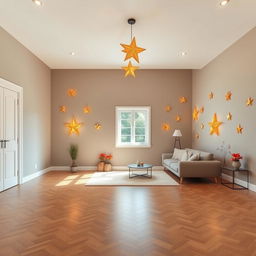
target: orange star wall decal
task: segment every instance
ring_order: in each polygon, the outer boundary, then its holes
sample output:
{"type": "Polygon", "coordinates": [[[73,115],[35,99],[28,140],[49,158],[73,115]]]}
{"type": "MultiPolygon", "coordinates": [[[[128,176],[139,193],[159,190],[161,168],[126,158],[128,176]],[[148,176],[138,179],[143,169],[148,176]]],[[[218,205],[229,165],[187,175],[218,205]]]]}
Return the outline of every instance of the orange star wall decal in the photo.
{"type": "Polygon", "coordinates": [[[100,130],[102,127],[103,126],[99,123],[96,123],[94,126],[94,127],[96,130],[100,130]]]}
{"type": "Polygon", "coordinates": [[[68,89],[67,94],[67,95],[71,97],[75,97],[77,94],[77,90],[75,89],[68,89]]]}
{"type": "Polygon", "coordinates": [[[83,123],[76,122],[78,121],[74,118],[70,121],[72,122],[66,123],[65,122],[65,127],[69,128],[68,129],[69,136],[70,135],[74,134],[79,135],[80,133],[80,129],[83,124],[83,123]]]}
{"type": "Polygon", "coordinates": [[[194,107],[193,113],[192,116],[193,120],[196,120],[194,121],[199,120],[199,111],[197,107],[194,107]]]}
{"type": "Polygon", "coordinates": [[[227,116],[227,120],[230,120],[228,121],[232,120],[232,114],[229,112],[227,116]]]}
{"type": "Polygon", "coordinates": [[[133,66],[131,62],[132,61],[129,61],[128,66],[122,67],[122,69],[124,69],[126,73],[125,72],[125,77],[130,76],[128,75],[135,77],[135,71],[140,68],[137,66],[133,66]]]}
{"type": "Polygon", "coordinates": [[[200,113],[204,113],[204,107],[201,107],[200,109],[200,113]]]}
{"type": "Polygon", "coordinates": [[[175,119],[177,121],[175,122],[180,122],[181,120],[181,116],[179,115],[177,115],[175,119]]]}
{"type": "Polygon", "coordinates": [[[120,44],[124,49],[121,51],[127,54],[126,55],[124,61],[128,60],[128,59],[132,58],[138,62],[139,64],[139,56],[138,54],[146,50],[146,49],[139,47],[136,45],[136,39],[134,36],[133,38],[130,45],[122,44],[120,44]]]}
{"type": "Polygon", "coordinates": [[[86,115],[87,114],[91,113],[91,107],[89,106],[84,106],[83,111],[86,115]]]}
{"type": "Polygon", "coordinates": [[[213,92],[210,92],[208,95],[208,97],[210,100],[214,98],[214,96],[213,92]]]}
{"type": "Polygon", "coordinates": [[[225,96],[226,101],[230,101],[232,96],[232,95],[231,91],[228,91],[225,96]]]}
{"type": "Polygon", "coordinates": [[[183,96],[179,98],[179,102],[182,104],[187,102],[187,98],[183,96]]]}
{"type": "Polygon", "coordinates": [[[163,123],[162,126],[162,130],[166,131],[170,131],[171,128],[169,124],[167,123],[163,123]]]}
{"type": "Polygon", "coordinates": [[[243,133],[243,129],[245,129],[239,124],[236,129],[238,134],[242,134],[243,133]]]}
{"type": "Polygon", "coordinates": [[[247,107],[248,106],[252,106],[253,105],[254,99],[250,97],[249,97],[246,102],[247,107]]]}
{"type": "Polygon", "coordinates": [[[212,122],[209,122],[210,130],[210,135],[216,134],[217,135],[221,134],[219,132],[219,128],[222,123],[223,125],[223,122],[218,121],[217,116],[217,115],[215,112],[212,120],[212,122]]]}
{"type": "Polygon", "coordinates": [[[170,112],[172,109],[170,105],[166,105],[168,106],[165,106],[165,110],[166,112],[170,112]]]}
{"type": "Polygon", "coordinates": [[[61,112],[65,113],[67,109],[66,106],[62,105],[64,106],[60,106],[59,108],[59,112],[61,112]]]}

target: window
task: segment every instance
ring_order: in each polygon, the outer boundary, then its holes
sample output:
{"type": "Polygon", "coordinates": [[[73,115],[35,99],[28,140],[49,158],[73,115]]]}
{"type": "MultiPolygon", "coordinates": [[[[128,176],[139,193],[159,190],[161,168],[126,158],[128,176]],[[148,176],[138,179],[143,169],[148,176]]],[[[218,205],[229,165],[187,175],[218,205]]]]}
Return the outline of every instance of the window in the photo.
{"type": "Polygon", "coordinates": [[[150,131],[151,123],[150,117],[151,113],[151,107],[116,107],[116,147],[151,147],[150,140],[150,131]]]}

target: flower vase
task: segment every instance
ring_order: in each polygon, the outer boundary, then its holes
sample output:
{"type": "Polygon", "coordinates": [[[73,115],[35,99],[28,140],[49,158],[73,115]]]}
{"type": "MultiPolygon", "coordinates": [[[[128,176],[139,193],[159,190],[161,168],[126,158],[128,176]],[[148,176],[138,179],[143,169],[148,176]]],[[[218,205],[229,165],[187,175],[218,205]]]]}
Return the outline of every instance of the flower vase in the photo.
{"type": "Polygon", "coordinates": [[[100,161],[97,165],[97,171],[102,172],[104,171],[105,162],[104,161],[100,161]]]}
{"type": "Polygon", "coordinates": [[[239,170],[239,169],[241,166],[241,164],[239,160],[237,161],[232,161],[232,166],[233,166],[235,170],[239,170]]]}
{"type": "Polygon", "coordinates": [[[104,167],[104,171],[107,172],[111,171],[112,169],[112,165],[110,163],[106,163],[104,167]]]}

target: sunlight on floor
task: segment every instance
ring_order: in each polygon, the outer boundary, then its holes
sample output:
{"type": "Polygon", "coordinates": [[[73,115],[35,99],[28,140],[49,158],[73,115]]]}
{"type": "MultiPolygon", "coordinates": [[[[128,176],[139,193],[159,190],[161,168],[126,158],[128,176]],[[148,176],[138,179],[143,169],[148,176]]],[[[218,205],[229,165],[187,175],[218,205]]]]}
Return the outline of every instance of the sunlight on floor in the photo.
{"type": "Polygon", "coordinates": [[[61,181],[56,184],[55,186],[61,186],[74,185],[78,185],[85,184],[88,179],[90,179],[90,178],[93,174],[94,173],[90,173],[86,174],[79,175],[79,174],[74,175],[70,175],[66,177],[61,181]]]}

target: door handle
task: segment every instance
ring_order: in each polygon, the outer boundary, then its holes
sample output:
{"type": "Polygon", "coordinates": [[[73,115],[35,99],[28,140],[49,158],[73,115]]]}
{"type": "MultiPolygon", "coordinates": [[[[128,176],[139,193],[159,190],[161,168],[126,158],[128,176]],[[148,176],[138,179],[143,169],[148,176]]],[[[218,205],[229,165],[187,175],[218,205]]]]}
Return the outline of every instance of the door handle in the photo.
{"type": "Polygon", "coordinates": [[[1,146],[1,148],[6,148],[6,142],[9,142],[9,140],[0,140],[1,146]]]}
{"type": "Polygon", "coordinates": [[[4,140],[4,148],[6,148],[6,142],[9,142],[9,140],[4,140]]]}
{"type": "Polygon", "coordinates": [[[1,146],[1,150],[3,147],[3,140],[0,140],[1,146]]]}

